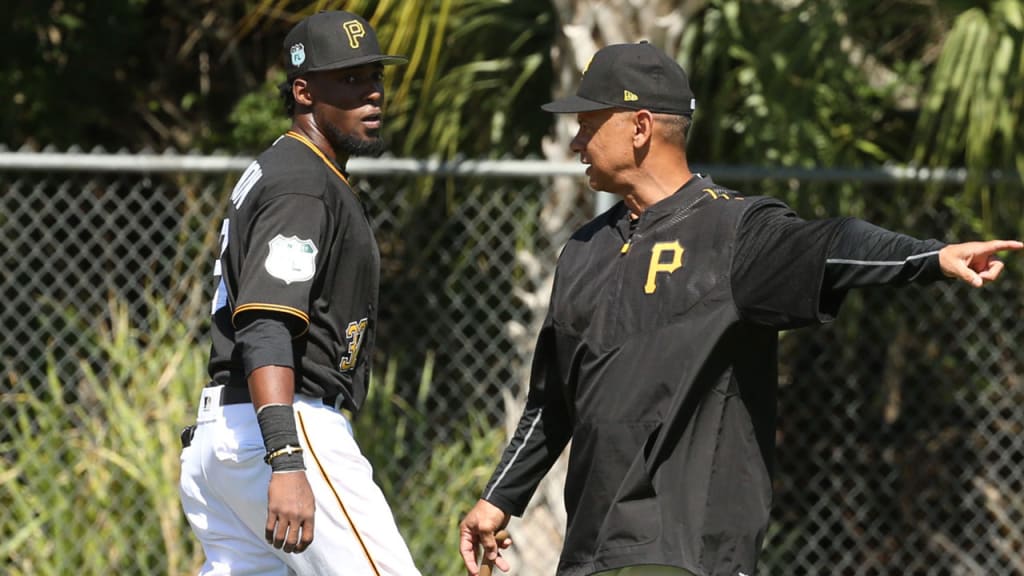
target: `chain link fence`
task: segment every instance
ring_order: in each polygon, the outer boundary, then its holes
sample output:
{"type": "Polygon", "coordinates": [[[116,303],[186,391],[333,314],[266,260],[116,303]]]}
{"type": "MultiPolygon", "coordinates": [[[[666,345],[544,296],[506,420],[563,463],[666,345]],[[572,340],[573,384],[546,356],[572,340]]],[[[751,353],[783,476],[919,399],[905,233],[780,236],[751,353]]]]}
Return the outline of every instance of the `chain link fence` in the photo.
{"type": "MultiPolygon", "coordinates": [[[[189,573],[198,557],[176,502],[176,431],[163,429],[188,422],[203,378],[197,369],[181,406],[155,407],[137,434],[152,434],[170,461],[152,496],[135,495],[124,483],[146,478],[97,479],[91,466],[72,457],[82,428],[115,426],[106,414],[93,422],[109,388],[127,388],[169,332],[190,347],[165,365],[204,361],[216,236],[226,199],[246,159],[7,153],[0,165],[0,238],[4,242],[0,346],[5,381],[0,396],[0,507],[14,512],[0,516],[0,573],[67,574],[56,559],[67,550],[26,561],[18,546],[42,546],[72,520],[103,532],[109,524],[141,522],[159,513],[161,528],[132,546],[107,538],[108,549],[90,550],[88,540],[66,542],[99,565],[133,566],[137,573],[189,573]],[[104,516],[73,503],[57,518],[51,501],[82,483],[101,501],[126,491],[104,516]],[[114,363],[111,341],[118,341],[122,313],[146,352],[114,363]],[[39,399],[58,405],[60,423],[45,421],[39,399]]],[[[768,574],[1024,574],[1024,476],[1022,312],[1020,261],[1012,259],[1006,281],[975,291],[957,283],[866,290],[850,295],[837,322],[827,326],[782,334],[775,513],[761,570],[768,574]]],[[[553,263],[568,233],[593,215],[595,195],[578,190],[575,166],[508,162],[449,165],[384,160],[350,165],[377,232],[382,254],[382,295],[374,384],[418,426],[404,448],[383,453],[362,442],[388,495],[445,493],[451,485],[416,485],[443,446],[472,441],[482,430],[506,430],[519,414],[537,325],[543,314],[553,263]]],[[[969,240],[954,185],[936,185],[884,172],[783,174],[722,168],[710,170],[716,180],[749,193],[766,191],[782,196],[806,217],[848,214],[922,237],[969,240]]],[[[519,575],[553,574],[562,516],[557,475],[550,486],[543,486],[519,528],[519,575]]],[[[1010,237],[1021,233],[1020,189],[994,191],[993,204],[1003,207],[987,231],[1010,237]]],[[[399,524],[410,540],[429,527],[414,522],[412,505],[395,504],[399,524]]],[[[448,530],[466,510],[448,503],[436,529],[448,530]]],[[[447,557],[453,575],[460,561],[454,549],[437,552],[447,557]]],[[[479,491],[489,471],[484,465],[469,484],[479,491]]],[[[497,452],[459,456],[497,463],[497,452]]],[[[114,445],[105,454],[114,462],[129,449],[114,445]]],[[[79,563],[77,573],[105,573],[79,563]]]]}

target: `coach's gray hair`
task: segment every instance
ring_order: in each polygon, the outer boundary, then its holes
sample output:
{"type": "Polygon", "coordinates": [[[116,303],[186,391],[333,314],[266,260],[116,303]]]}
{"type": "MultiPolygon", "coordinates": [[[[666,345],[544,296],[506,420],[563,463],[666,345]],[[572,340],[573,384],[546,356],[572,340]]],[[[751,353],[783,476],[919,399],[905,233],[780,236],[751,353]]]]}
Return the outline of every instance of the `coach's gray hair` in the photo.
{"type": "Polygon", "coordinates": [[[685,145],[691,121],[689,117],[685,116],[659,113],[654,113],[654,117],[658,126],[660,126],[664,138],[669,141],[676,142],[681,145],[685,145]]]}

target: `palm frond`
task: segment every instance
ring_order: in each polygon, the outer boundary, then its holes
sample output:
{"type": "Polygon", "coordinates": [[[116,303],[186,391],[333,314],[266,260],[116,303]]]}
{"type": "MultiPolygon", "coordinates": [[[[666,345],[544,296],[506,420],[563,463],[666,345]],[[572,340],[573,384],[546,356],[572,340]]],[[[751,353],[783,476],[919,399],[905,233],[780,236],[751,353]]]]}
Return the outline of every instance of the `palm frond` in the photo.
{"type": "Polygon", "coordinates": [[[1021,219],[1021,205],[1001,205],[998,214],[993,210],[991,194],[994,186],[1020,186],[1024,154],[1021,150],[1024,136],[1018,128],[1024,120],[1024,73],[1024,6],[1018,1],[1000,0],[984,6],[967,8],[955,18],[928,85],[916,131],[913,159],[918,164],[931,167],[966,165],[968,180],[960,198],[942,198],[947,203],[959,203],[961,211],[978,211],[984,233],[990,231],[998,218],[1021,219]],[[997,183],[991,176],[995,173],[999,175],[997,183]]]}

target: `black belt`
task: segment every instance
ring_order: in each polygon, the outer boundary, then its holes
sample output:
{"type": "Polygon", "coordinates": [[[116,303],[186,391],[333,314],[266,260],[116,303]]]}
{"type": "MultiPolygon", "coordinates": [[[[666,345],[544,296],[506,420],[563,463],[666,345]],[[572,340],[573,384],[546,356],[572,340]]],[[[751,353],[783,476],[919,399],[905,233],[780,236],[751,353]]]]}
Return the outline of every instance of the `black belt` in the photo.
{"type": "MultiPolygon", "coordinates": [[[[221,398],[220,405],[222,406],[238,404],[251,403],[251,396],[248,387],[239,387],[224,385],[221,390],[221,398]]],[[[337,403],[341,395],[337,394],[331,396],[327,396],[323,398],[324,405],[339,408],[341,408],[337,403]]]]}
{"type": "Polygon", "coordinates": [[[250,393],[247,387],[237,387],[224,385],[221,390],[221,398],[220,405],[222,406],[247,403],[251,403],[251,398],[250,393]]]}

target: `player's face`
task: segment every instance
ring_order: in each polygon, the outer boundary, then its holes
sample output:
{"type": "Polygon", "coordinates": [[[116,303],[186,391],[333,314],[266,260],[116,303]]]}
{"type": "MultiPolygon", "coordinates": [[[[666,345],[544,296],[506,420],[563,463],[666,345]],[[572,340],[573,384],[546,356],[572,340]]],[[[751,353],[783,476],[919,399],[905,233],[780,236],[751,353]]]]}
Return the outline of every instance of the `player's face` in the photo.
{"type": "Polygon", "coordinates": [[[579,130],[570,144],[570,149],[580,155],[581,162],[589,166],[586,171],[590,187],[595,190],[618,193],[624,190],[626,170],[633,167],[632,131],[629,112],[609,110],[598,110],[578,114],[579,130]]]}
{"type": "Polygon", "coordinates": [[[313,100],[313,120],[338,154],[378,156],[386,149],[381,134],[383,124],[382,107],[384,99],[383,82],[383,67],[381,63],[319,72],[309,75],[309,85],[313,100]]]}

